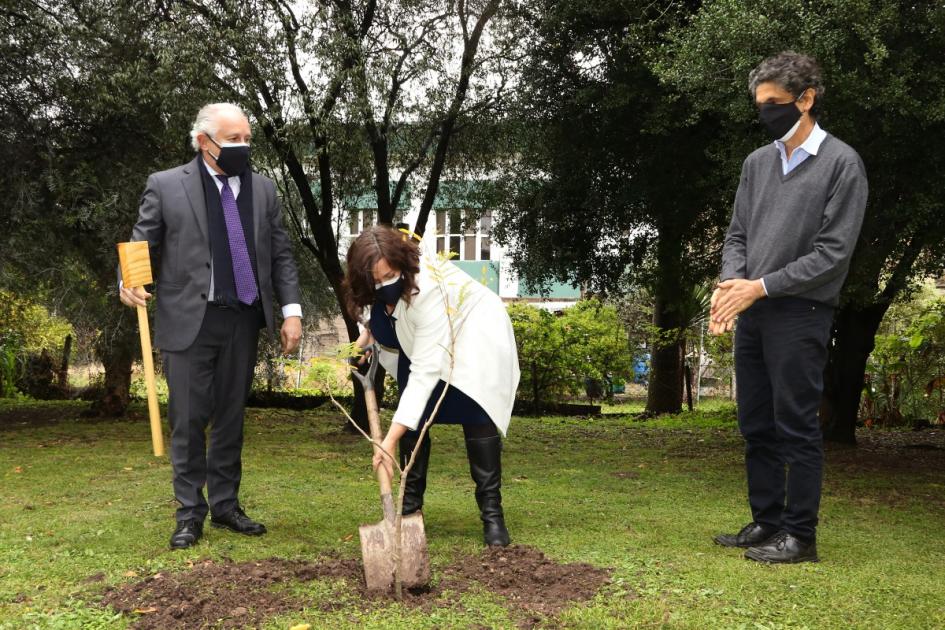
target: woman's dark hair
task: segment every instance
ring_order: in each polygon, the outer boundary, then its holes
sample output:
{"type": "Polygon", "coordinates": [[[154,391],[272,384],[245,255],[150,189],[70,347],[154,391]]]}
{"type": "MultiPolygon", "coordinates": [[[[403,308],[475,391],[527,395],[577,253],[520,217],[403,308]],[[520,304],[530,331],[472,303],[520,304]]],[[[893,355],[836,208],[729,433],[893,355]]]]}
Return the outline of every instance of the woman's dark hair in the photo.
{"type": "Polygon", "coordinates": [[[825,90],[823,82],[821,69],[815,59],[809,56],[791,51],[784,51],[761,62],[749,75],[749,89],[753,99],[759,84],[767,82],[773,82],[790,93],[796,98],[808,89],[814,89],[815,93],[814,103],[809,113],[815,119],[821,114],[825,90]]]}
{"type": "Polygon", "coordinates": [[[348,249],[346,274],[343,283],[346,310],[352,318],[361,321],[364,307],[373,304],[375,297],[375,281],[373,275],[373,270],[378,261],[383,259],[393,268],[399,270],[402,274],[403,290],[402,299],[409,304],[413,296],[417,293],[416,276],[419,272],[419,248],[412,238],[405,233],[386,226],[373,226],[365,230],[355,240],[348,249]]]}

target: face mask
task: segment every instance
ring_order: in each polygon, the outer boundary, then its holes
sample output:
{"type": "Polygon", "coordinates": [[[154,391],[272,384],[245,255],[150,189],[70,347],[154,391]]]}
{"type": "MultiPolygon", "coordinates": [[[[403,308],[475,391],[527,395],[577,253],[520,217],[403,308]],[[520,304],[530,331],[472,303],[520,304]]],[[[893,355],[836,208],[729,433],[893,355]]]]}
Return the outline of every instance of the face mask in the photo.
{"type": "Polygon", "coordinates": [[[772,103],[764,103],[759,106],[759,118],[771,137],[782,142],[788,141],[796,132],[800,125],[802,113],[794,104],[803,96],[803,92],[794,102],[782,104],[772,103]]]}
{"type": "Polygon", "coordinates": [[[219,144],[207,135],[209,140],[220,149],[219,156],[214,156],[211,152],[210,154],[216,161],[220,169],[228,176],[237,176],[242,174],[248,166],[250,151],[250,146],[245,143],[227,143],[219,144]]]}
{"type": "Polygon", "coordinates": [[[385,282],[375,284],[375,299],[386,304],[396,304],[402,295],[403,289],[403,279],[401,275],[399,277],[384,281],[385,282]]]}

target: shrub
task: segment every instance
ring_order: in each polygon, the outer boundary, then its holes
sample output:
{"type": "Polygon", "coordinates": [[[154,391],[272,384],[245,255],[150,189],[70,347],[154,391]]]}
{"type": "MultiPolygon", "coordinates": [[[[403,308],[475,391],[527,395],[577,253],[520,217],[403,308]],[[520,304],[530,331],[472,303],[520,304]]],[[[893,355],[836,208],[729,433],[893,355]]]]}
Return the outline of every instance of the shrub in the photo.
{"type": "Polygon", "coordinates": [[[861,415],[867,424],[883,424],[892,425],[906,423],[945,422],[945,299],[928,287],[909,302],[894,305],[888,312],[875,339],[875,348],[868,361],[861,415]]]}
{"type": "Polygon", "coordinates": [[[531,401],[537,407],[551,398],[571,395],[583,391],[588,381],[604,382],[608,392],[610,382],[628,380],[632,375],[632,360],[626,332],[613,306],[607,305],[596,299],[582,300],[558,316],[526,303],[509,304],[508,311],[514,328],[522,376],[519,388],[519,397],[531,401]]]}
{"type": "Polygon", "coordinates": [[[0,288],[0,396],[7,397],[14,395],[17,387],[37,397],[47,397],[53,393],[53,356],[59,356],[66,336],[72,334],[72,327],[65,319],[51,315],[46,308],[29,299],[0,288]]]}

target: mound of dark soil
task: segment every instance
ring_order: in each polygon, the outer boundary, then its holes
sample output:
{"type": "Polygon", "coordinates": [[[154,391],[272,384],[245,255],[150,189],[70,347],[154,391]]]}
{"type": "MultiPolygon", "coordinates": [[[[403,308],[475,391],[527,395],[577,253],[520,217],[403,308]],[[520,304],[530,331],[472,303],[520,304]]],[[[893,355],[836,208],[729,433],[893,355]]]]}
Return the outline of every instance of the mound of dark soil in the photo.
{"type": "Polygon", "coordinates": [[[439,586],[460,592],[468,590],[478,584],[484,590],[503,596],[520,609],[544,615],[554,615],[573,603],[590,600],[609,579],[610,570],[598,568],[586,563],[562,564],[548,558],[538,549],[516,545],[504,548],[496,547],[486,548],[478,559],[465,559],[452,565],[446,569],[439,586]]]}
{"type": "Polygon", "coordinates": [[[317,566],[277,559],[240,563],[204,561],[185,571],[172,573],[158,573],[138,582],[120,586],[106,591],[103,603],[137,618],[132,627],[146,629],[177,629],[206,627],[241,628],[257,626],[263,619],[279,613],[302,608],[301,604],[288,595],[272,589],[274,585],[296,579],[296,575],[304,570],[306,580],[315,579],[317,566]]]}
{"type": "MultiPolygon", "coordinates": [[[[291,561],[277,558],[239,563],[206,560],[185,571],[152,575],[139,582],[108,588],[102,603],[134,617],[133,627],[141,629],[241,628],[258,626],[266,618],[285,612],[302,609],[306,603],[288,591],[274,586],[318,579],[343,580],[364,608],[381,607],[390,603],[391,597],[365,593],[360,560],[328,557],[315,562],[291,561]]],[[[610,571],[583,563],[563,564],[547,558],[541,551],[525,546],[512,546],[507,548],[488,548],[475,558],[462,558],[443,569],[435,588],[405,592],[404,604],[415,607],[449,606],[470,590],[484,590],[509,600],[514,615],[522,625],[530,626],[543,617],[555,615],[570,604],[588,600],[608,581],[610,571]]],[[[345,604],[325,602],[321,605],[329,610],[345,604]]]]}

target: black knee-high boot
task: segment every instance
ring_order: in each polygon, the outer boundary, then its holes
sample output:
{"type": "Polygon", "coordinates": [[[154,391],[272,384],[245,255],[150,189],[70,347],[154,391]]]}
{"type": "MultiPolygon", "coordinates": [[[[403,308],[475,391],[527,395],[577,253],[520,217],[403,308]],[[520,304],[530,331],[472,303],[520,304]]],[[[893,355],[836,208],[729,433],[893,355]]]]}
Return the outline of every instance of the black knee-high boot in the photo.
{"type": "MultiPolygon", "coordinates": [[[[409,515],[422,509],[427,480],[427,474],[431,443],[429,433],[427,433],[420,446],[413,466],[407,476],[403,504],[402,515],[409,515]]],[[[407,433],[401,438],[399,446],[400,465],[402,469],[407,465],[410,456],[417,443],[418,433],[407,433]]]]}
{"type": "Polygon", "coordinates": [[[483,523],[484,541],[486,545],[507,546],[511,541],[505,524],[501,502],[501,439],[498,435],[484,438],[469,438],[465,440],[472,478],[476,485],[476,498],[480,511],[481,519],[483,523]]]}

